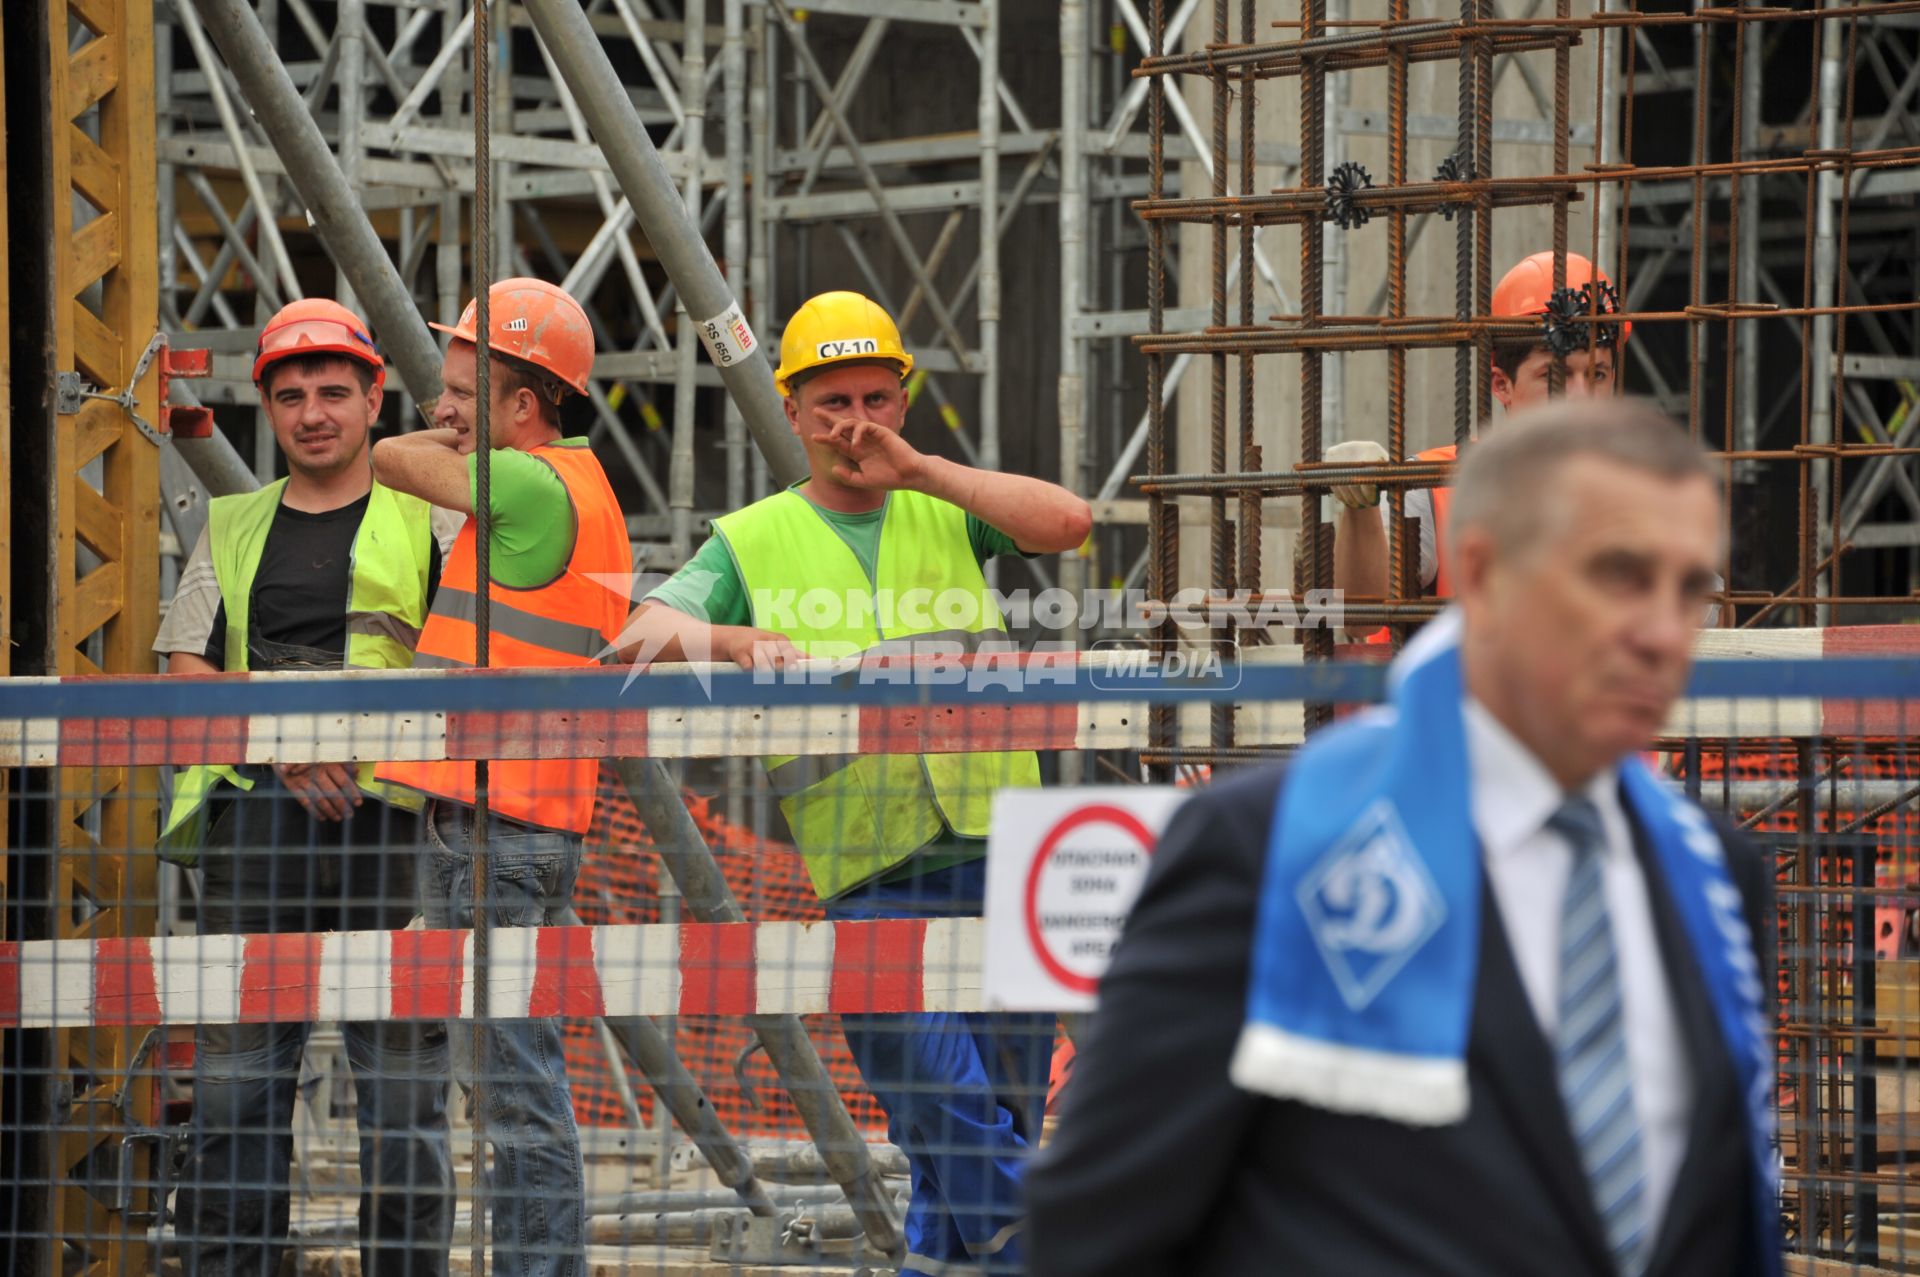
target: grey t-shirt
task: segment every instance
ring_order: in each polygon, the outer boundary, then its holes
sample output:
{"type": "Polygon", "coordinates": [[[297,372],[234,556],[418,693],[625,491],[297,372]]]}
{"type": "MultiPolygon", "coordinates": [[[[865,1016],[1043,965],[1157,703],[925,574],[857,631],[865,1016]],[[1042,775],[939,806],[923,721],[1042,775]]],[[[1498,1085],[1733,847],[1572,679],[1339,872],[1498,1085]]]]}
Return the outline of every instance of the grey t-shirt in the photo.
{"type": "MultiPolygon", "coordinates": [[[[1423,593],[1431,593],[1437,580],[1438,566],[1438,552],[1431,489],[1411,489],[1406,492],[1403,507],[1405,516],[1418,520],[1418,583],[1423,593]]],[[[1393,530],[1391,524],[1391,510],[1387,496],[1383,492],[1379,503],[1380,515],[1391,545],[1393,530]]]]}

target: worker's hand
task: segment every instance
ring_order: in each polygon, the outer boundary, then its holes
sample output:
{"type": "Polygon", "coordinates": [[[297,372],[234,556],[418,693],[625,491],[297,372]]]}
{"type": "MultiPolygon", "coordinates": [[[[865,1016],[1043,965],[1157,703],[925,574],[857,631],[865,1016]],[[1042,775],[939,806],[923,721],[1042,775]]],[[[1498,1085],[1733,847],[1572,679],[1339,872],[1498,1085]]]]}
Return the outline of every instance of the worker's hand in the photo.
{"type": "Polygon", "coordinates": [[[275,769],[282,783],[306,811],[321,820],[344,821],[363,801],[352,766],[336,763],[314,763],[310,764],[276,764],[275,769]]]}
{"type": "MultiPolygon", "coordinates": [[[[1369,440],[1354,440],[1336,444],[1325,450],[1323,457],[1324,462],[1352,465],[1380,463],[1389,460],[1389,453],[1379,444],[1369,440]]],[[[1334,497],[1344,506],[1350,509],[1362,509],[1377,506],[1379,499],[1379,486],[1372,483],[1348,483],[1334,486],[1331,491],[1334,497]]]]}
{"type": "Polygon", "coordinates": [[[815,435],[815,440],[834,448],[844,460],[833,467],[835,477],[849,486],[868,490],[889,491],[915,488],[924,469],[925,458],[896,431],[869,421],[849,417],[836,419],[831,426],[815,435]]]}
{"type": "Polygon", "coordinates": [[[759,672],[786,669],[806,658],[784,635],[747,626],[717,627],[717,655],[722,659],[733,662],[743,670],[759,672]]]}

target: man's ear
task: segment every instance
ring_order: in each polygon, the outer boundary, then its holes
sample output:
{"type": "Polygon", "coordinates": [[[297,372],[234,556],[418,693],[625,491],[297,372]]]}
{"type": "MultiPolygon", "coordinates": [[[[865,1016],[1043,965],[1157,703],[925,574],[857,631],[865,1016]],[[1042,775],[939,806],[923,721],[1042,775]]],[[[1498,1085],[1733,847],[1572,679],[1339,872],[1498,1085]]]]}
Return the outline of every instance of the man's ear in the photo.
{"type": "Polygon", "coordinates": [[[514,419],[517,425],[537,424],[544,419],[539,396],[535,391],[525,386],[521,386],[515,391],[514,402],[514,419]]]}
{"type": "Polygon", "coordinates": [[[1463,601],[1480,596],[1486,589],[1496,563],[1497,551],[1492,533],[1484,527],[1475,526],[1461,529],[1449,536],[1447,543],[1440,548],[1446,556],[1455,596],[1463,601]]]}
{"type": "Polygon", "coordinates": [[[782,401],[784,411],[793,432],[796,436],[800,436],[799,410],[795,396],[786,396],[782,401]]]}
{"type": "Polygon", "coordinates": [[[376,381],[370,388],[367,396],[369,425],[378,419],[384,400],[384,387],[382,383],[376,381]]]}
{"type": "Polygon", "coordinates": [[[1503,409],[1510,409],[1514,391],[1514,383],[1505,371],[1495,363],[1491,368],[1489,387],[1491,394],[1501,405],[1503,409]]]}

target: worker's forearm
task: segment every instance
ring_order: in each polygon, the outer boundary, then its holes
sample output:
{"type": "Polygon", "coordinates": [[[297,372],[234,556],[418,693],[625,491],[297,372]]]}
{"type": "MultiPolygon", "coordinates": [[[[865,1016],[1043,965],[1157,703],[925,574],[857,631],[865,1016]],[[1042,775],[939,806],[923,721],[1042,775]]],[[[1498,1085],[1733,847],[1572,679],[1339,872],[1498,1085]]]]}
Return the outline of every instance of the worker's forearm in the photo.
{"type": "Polygon", "coordinates": [[[1083,545],[1092,527],[1088,503],[1059,486],[1045,480],[978,469],[940,458],[928,457],[919,491],[950,502],[1011,537],[1022,551],[1030,553],[1060,553],[1083,545]]]}
{"type": "Polygon", "coordinates": [[[191,652],[181,651],[167,654],[166,674],[217,674],[223,672],[202,656],[191,652]]]}
{"type": "MultiPolygon", "coordinates": [[[[1348,598],[1384,598],[1388,592],[1388,573],[1389,553],[1385,530],[1377,509],[1372,507],[1358,509],[1342,507],[1334,526],[1334,586],[1348,598]]],[[[1356,638],[1376,627],[1350,626],[1347,632],[1356,638]]]]}
{"type": "Polygon", "coordinates": [[[720,651],[726,638],[735,627],[716,626],[680,612],[664,604],[643,602],[634,610],[622,632],[618,653],[622,662],[643,664],[659,662],[709,661],[729,659],[720,651]]]}
{"type": "Polygon", "coordinates": [[[472,487],[466,458],[443,437],[452,437],[453,431],[431,430],[396,436],[378,441],[371,452],[375,479],[389,488],[423,498],[435,506],[469,515],[473,513],[472,487]]]}

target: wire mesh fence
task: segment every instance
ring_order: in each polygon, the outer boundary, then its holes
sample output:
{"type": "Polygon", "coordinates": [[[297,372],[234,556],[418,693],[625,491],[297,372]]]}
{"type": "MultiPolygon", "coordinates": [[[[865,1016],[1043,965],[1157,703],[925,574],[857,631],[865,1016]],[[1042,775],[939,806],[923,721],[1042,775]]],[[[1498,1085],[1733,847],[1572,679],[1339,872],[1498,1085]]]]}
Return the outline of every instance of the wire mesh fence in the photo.
{"type": "MultiPolygon", "coordinates": [[[[136,1272],[464,1272],[478,1213],[490,1272],[700,1272],[774,1267],[1023,1272],[1021,1175],[1073,1060],[1071,1003],[1010,1012],[982,977],[998,924],[985,906],[994,854],[969,804],[1049,779],[1060,758],[1077,754],[1102,796],[1168,779],[1161,762],[1210,739],[1214,706],[1234,706],[1243,766],[1286,756],[1316,704],[1344,712],[1381,695],[1383,668],[1367,661],[1304,664],[1293,647],[1196,675],[1093,652],[990,665],[882,659],[828,678],[731,672],[263,675],[151,680],[14,680],[0,722],[0,761],[10,768],[7,930],[0,979],[5,1045],[5,1184],[15,1234],[45,1242],[52,1272],[66,1241],[112,1234],[136,1240],[136,1272]],[[354,764],[485,759],[596,759],[591,825],[579,834],[496,816],[485,849],[491,889],[475,895],[472,809],[358,787],[354,764]],[[138,768],[159,844],[59,846],[58,823],[80,820],[105,771],[138,768]],[[88,923],[113,907],[141,926],[96,938],[88,923]],[[331,797],[312,784],[323,763],[350,769],[331,797]],[[227,769],[194,809],[195,768],[227,769]],[[1155,740],[1150,707],[1168,708],[1173,737],[1155,740]],[[809,803],[835,775],[864,785],[809,803]],[[53,1209],[78,1185],[86,1210],[53,1209]]],[[[1695,686],[1647,757],[1771,854],[1777,868],[1780,1205],[1792,1255],[1896,1271],[1920,1271],[1909,1184],[1920,1116],[1920,781],[1911,629],[1709,633],[1695,686]]],[[[1110,859],[1079,859],[1089,891],[1111,890],[1110,859]]]]}

